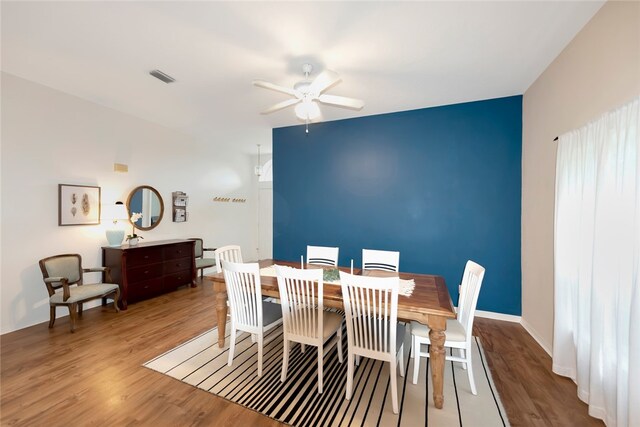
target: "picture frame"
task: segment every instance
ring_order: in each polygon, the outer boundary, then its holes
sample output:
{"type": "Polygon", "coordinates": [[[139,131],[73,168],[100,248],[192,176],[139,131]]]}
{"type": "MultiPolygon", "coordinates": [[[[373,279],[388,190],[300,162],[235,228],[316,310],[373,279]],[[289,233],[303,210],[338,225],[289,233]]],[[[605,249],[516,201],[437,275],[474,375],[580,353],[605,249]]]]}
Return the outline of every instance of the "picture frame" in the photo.
{"type": "Polygon", "coordinates": [[[63,226],[86,225],[96,225],[100,224],[100,211],[101,207],[100,200],[100,187],[94,186],[63,184],[58,184],[58,191],[59,206],[58,215],[58,225],[63,226]]]}

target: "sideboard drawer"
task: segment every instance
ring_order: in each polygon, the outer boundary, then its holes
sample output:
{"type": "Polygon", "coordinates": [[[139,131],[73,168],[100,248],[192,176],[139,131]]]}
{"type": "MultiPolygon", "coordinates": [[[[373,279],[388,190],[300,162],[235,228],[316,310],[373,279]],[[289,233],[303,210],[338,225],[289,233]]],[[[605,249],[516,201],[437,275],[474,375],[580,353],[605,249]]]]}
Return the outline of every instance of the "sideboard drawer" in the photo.
{"type": "Polygon", "coordinates": [[[163,269],[164,274],[170,274],[179,271],[185,270],[189,270],[192,266],[192,262],[193,262],[192,258],[187,257],[187,258],[172,259],[165,262],[164,265],[164,271],[163,269]]]}
{"type": "Polygon", "coordinates": [[[133,283],[148,280],[162,276],[163,272],[163,263],[157,263],[155,264],[150,264],[134,268],[131,268],[127,270],[128,279],[130,283],[133,283]]]}
{"type": "Polygon", "coordinates": [[[180,286],[186,285],[191,283],[191,270],[186,270],[178,272],[164,276],[164,283],[163,285],[165,290],[172,290],[180,286]]]}
{"type": "Polygon", "coordinates": [[[186,243],[182,244],[177,244],[164,248],[164,259],[171,259],[188,257],[192,256],[193,250],[194,245],[190,243],[186,243]]]}
{"type": "Polygon", "coordinates": [[[163,288],[163,278],[159,277],[154,279],[142,282],[137,283],[133,283],[129,286],[128,291],[128,298],[130,302],[133,302],[151,297],[162,293],[164,289],[163,288]]]}
{"type": "Polygon", "coordinates": [[[163,256],[163,247],[152,247],[150,248],[137,248],[129,251],[127,255],[127,259],[128,265],[135,266],[146,264],[157,263],[162,262],[163,256]]]}

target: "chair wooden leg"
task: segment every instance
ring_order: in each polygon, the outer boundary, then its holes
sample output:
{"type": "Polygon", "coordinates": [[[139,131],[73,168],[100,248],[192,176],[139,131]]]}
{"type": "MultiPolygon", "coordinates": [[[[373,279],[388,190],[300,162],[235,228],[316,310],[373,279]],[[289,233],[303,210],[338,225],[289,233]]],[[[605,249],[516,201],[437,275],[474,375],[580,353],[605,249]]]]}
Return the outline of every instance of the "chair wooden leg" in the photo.
{"type": "Polygon", "coordinates": [[[353,386],[354,366],[354,356],[351,350],[352,349],[348,349],[347,372],[347,376],[346,393],[345,397],[348,401],[351,399],[353,386]]]}
{"type": "Polygon", "coordinates": [[[324,345],[320,344],[317,351],[318,359],[318,393],[322,395],[323,389],[323,346],[324,345]]]}
{"type": "Polygon", "coordinates": [[[257,337],[258,345],[258,377],[262,377],[263,359],[263,333],[259,333],[257,337]]]}
{"type": "Polygon", "coordinates": [[[231,328],[230,339],[229,353],[228,360],[228,366],[232,366],[233,359],[234,355],[236,336],[236,331],[235,326],[232,322],[231,328]]]}
{"type": "Polygon", "coordinates": [[[404,369],[404,344],[402,344],[397,357],[398,357],[398,361],[399,371],[401,377],[404,377],[405,374],[404,369]]]}
{"type": "Polygon", "coordinates": [[[338,353],[339,363],[343,363],[343,349],[342,340],[343,342],[342,335],[342,326],[339,326],[337,334],[338,338],[338,342],[337,347],[338,353]]]}
{"type": "Polygon", "coordinates": [[[305,344],[302,344],[301,342],[301,352],[304,353],[306,348],[305,344]]]}
{"type": "Polygon", "coordinates": [[[81,317],[82,317],[83,311],[83,303],[78,303],[78,316],[81,317]]]}
{"type": "Polygon", "coordinates": [[[392,400],[392,408],[394,414],[398,414],[398,401],[397,388],[396,365],[397,360],[393,360],[390,364],[390,377],[392,400]]]}
{"type": "Polygon", "coordinates": [[[420,364],[420,355],[421,357],[420,348],[420,344],[418,339],[415,335],[413,338],[413,342],[412,349],[414,357],[413,380],[413,384],[417,384],[419,372],[420,364]]]}
{"type": "Polygon", "coordinates": [[[53,328],[55,322],[56,314],[56,306],[50,306],[50,315],[49,328],[53,328]]]}
{"type": "Polygon", "coordinates": [[[284,339],[283,344],[283,362],[281,376],[281,382],[283,382],[286,380],[288,367],[289,351],[289,340],[284,339]]]}
{"type": "MultiPolygon", "coordinates": [[[[464,359],[466,359],[466,354],[465,349],[460,348],[459,351],[459,356],[464,359]]],[[[467,368],[467,363],[462,363],[462,367],[465,371],[467,368]]]]}
{"type": "Polygon", "coordinates": [[[471,357],[471,351],[466,351],[467,357],[467,363],[464,364],[469,366],[468,367],[467,371],[470,385],[471,391],[473,395],[477,395],[477,391],[473,374],[472,362],[471,357]]]}
{"type": "Polygon", "coordinates": [[[70,315],[70,330],[72,334],[75,330],[75,326],[77,315],[77,309],[78,311],[77,303],[73,303],[68,306],[70,315]]]}
{"type": "Polygon", "coordinates": [[[414,359],[413,358],[415,357],[414,350],[415,335],[412,332],[411,324],[409,324],[411,339],[410,358],[414,359]]]}
{"type": "Polygon", "coordinates": [[[118,306],[118,302],[120,297],[120,289],[118,288],[115,292],[115,294],[113,302],[114,308],[116,312],[119,312],[120,310],[118,306]]]}

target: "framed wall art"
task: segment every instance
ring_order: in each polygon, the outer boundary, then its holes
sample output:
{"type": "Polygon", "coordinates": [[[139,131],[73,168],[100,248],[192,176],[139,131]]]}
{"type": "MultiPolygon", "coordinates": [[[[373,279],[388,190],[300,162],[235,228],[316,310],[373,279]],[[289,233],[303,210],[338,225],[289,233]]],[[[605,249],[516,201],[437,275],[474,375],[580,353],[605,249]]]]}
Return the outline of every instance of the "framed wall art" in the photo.
{"type": "Polygon", "coordinates": [[[100,187],[94,186],[59,184],[58,188],[59,198],[59,226],[80,225],[98,225],[100,222],[100,187]]]}

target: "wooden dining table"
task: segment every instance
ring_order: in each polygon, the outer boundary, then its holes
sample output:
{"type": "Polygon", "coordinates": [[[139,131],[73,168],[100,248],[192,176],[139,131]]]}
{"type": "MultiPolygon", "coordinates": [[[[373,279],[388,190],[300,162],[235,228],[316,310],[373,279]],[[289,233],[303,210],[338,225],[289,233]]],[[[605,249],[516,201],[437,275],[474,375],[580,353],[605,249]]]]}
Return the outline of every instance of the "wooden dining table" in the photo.
{"type": "MultiPolygon", "coordinates": [[[[430,351],[434,406],[441,409],[444,403],[443,388],[443,381],[445,357],[444,344],[445,340],[446,320],[457,317],[443,276],[408,273],[393,273],[377,271],[354,269],[354,274],[361,274],[375,276],[399,275],[400,279],[415,280],[415,286],[411,297],[399,295],[398,300],[398,319],[406,322],[417,321],[430,327],[429,337],[431,342],[430,351]]],[[[225,342],[225,331],[228,311],[227,304],[227,293],[223,273],[207,274],[204,279],[212,282],[216,296],[216,306],[218,331],[218,344],[220,348],[224,348],[225,342]]],[[[343,299],[340,285],[325,283],[323,290],[323,296],[324,306],[343,309],[343,299]]],[[[276,277],[268,276],[261,276],[261,287],[263,296],[279,298],[279,291],[276,277]]],[[[269,259],[259,261],[260,268],[268,267],[274,264],[291,266],[299,268],[301,263],[269,259]]],[[[304,268],[322,268],[316,265],[308,265],[304,268]]],[[[349,272],[350,268],[338,267],[343,271],[349,272]]]]}

